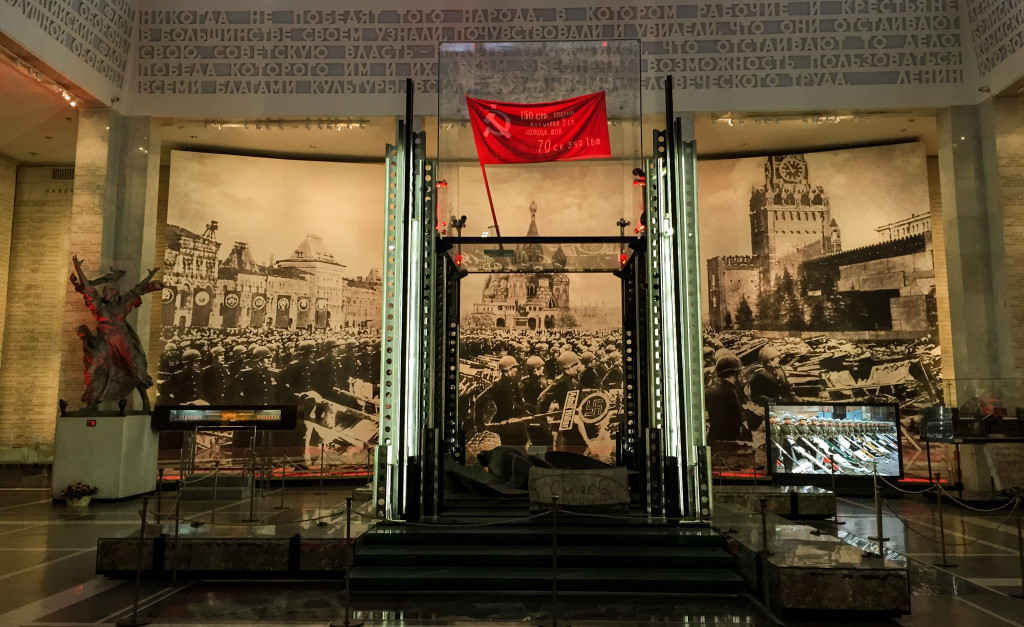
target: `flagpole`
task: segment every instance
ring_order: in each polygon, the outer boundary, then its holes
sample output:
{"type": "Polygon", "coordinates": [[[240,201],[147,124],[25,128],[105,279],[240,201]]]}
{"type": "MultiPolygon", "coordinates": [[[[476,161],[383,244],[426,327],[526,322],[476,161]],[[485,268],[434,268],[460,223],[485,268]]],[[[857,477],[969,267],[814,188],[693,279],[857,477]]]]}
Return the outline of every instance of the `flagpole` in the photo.
{"type": "Polygon", "coordinates": [[[496,236],[498,240],[498,249],[503,251],[503,246],[501,240],[500,230],[496,216],[494,205],[487,177],[484,163],[481,160],[480,165],[488,201],[491,213],[496,236]]]}

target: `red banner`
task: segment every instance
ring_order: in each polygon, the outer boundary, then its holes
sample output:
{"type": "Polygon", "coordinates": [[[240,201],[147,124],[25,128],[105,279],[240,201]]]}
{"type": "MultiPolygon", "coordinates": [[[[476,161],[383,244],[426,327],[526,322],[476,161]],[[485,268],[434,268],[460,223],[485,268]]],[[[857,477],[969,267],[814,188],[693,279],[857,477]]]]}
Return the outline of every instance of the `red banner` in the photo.
{"type": "Polygon", "coordinates": [[[527,104],[503,102],[466,98],[480,164],[527,163],[576,160],[592,158],[607,158],[611,156],[606,113],[605,91],[556,102],[527,104]]]}

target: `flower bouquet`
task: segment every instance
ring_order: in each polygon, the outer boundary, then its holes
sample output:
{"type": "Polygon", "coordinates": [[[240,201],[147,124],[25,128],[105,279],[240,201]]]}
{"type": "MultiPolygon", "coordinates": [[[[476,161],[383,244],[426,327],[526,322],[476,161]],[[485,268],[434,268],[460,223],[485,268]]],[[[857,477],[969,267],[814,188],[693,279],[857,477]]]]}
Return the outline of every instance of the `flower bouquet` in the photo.
{"type": "Polygon", "coordinates": [[[87,505],[91,499],[91,496],[95,495],[99,490],[97,487],[80,481],[66,485],[60,492],[60,496],[66,500],[67,504],[75,506],[87,505]]]}

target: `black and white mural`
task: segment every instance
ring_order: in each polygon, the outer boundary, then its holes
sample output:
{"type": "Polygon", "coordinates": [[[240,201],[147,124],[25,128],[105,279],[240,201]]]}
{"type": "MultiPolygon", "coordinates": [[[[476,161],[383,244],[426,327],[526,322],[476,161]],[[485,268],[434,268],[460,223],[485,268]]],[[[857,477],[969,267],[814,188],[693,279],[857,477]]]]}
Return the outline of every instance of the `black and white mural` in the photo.
{"type": "MultiPolygon", "coordinates": [[[[303,446],[307,462],[326,443],[332,454],[331,463],[365,463],[368,448],[376,441],[379,386],[384,165],[297,161],[174,151],[171,162],[163,278],[164,282],[157,404],[211,406],[295,404],[300,407],[299,426],[294,434],[275,435],[275,445],[303,446]]],[[[217,455],[218,440],[204,442],[210,456],[217,455]]],[[[233,444],[244,445],[244,436],[235,435],[233,444]]]]}
{"type": "MultiPolygon", "coordinates": [[[[551,450],[571,451],[614,463],[614,438],[620,422],[622,404],[621,281],[609,272],[572,272],[571,267],[596,267],[600,252],[570,242],[555,246],[527,243],[510,245],[511,255],[496,260],[486,272],[471,273],[460,282],[460,373],[459,412],[467,438],[467,463],[474,463],[476,454],[502,444],[514,446],[536,453],[551,450]]],[[[522,235],[540,236],[544,227],[565,219],[568,214],[550,210],[547,214],[534,202],[520,210],[530,221],[522,235]]],[[[617,249],[609,253],[613,263],[619,258],[617,249]]]]}
{"type": "MultiPolygon", "coordinates": [[[[925,154],[922,143],[700,162],[698,168],[701,255],[703,263],[704,343],[708,439],[713,448],[715,471],[727,475],[749,476],[769,473],[765,451],[765,403],[873,402],[899,404],[902,424],[904,467],[907,476],[927,477],[925,443],[920,441],[920,421],[925,409],[942,400],[934,263],[925,154]]],[[[945,459],[941,445],[931,451],[933,464],[945,459]]]]}

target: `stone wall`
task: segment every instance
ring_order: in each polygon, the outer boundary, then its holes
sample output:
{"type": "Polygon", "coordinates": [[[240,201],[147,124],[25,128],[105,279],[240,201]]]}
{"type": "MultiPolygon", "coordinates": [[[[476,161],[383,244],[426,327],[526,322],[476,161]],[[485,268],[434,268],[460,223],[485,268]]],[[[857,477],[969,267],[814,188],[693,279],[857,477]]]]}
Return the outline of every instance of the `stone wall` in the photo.
{"type": "Polygon", "coordinates": [[[120,94],[134,61],[132,55],[133,25],[136,17],[133,0],[6,0],[0,3],[0,22],[5,33],[60,74],[71,78],[94,96],[107,103],[120,94]]]}
{"type": "MultiPolygon", "coordinates": [[[[65,305],[63,294],[68,278],[67,272],[74,169],[70,167],[26,166],[19,168],[12,226],[2,363],[0,367],[0,449],[30,447],[37,443],[52,443],[57,412],[58,390],[61,361],[61,326],[65,305]]],[[[82,353],[79,345],[77,359],[73,363],[82,378],[82,353]]]]}
{"type": "MultiPolygon", "coordinates": [[[[640,40],[643,49],[637,70],[629,75],[647,95],[644,101],[649,110],[660,110],[665,76],[676,78],[679,110],[772,110],[800,102],[802,109],[973,104],[979,96],[967,72],[960,5],[956,0],[936,0],[911,6],[872,2],[786,1],[708,3],[691,0],[627,3],[605,1],[497,0],[482,4],[465,0],[437,0],[412,8],[400,0],[356,1],[340,6],[325,1],[205,2],[142,0],[138,4],[138,46],[131,62],[138,65],[138,76],[124,90],[129,114],[212,116],[353,115],[398,115],[404,111],[405,79],[413,79],[418,113],[431,114],[437,103],[439,42],[467,42],[640,40]]],[[[584,94],[597,90],[577,67],[560,66],[561,60],[542,59],[518,68],[494,68],[482,81],[514,73],[581,83],[571,90],[584,94]]]]}
{"type": "Polygon", "coordinates": [[[1024,98],[1010,99],[995,99],[996,139],[999,179],[998,193],[1003,215],[1004,243],[1008,291],[1003,297],[1009,307],[1012,323],[1012,351],[1018,376],[1024,372],[1024,292],[1019,287],[1024,284],[1024,129],[1020,122],[1024,117],[1024,98]]]}
{"type": "MultiPolygon", "coordinates": [[[[6,285],[8,280],[10,259],[12,226],[14,210],[17,170],[17,162],[0,155],[0,285],[6,285]]],[[[7,298],[6,290],[2,289],[0,293],[0,366],[2,366],[2,346],[7,298]]]]}

